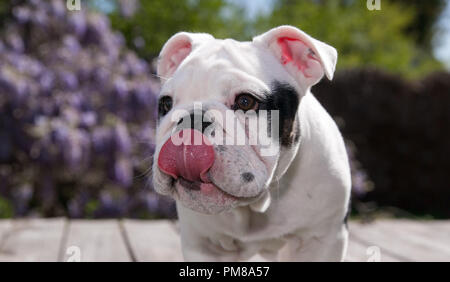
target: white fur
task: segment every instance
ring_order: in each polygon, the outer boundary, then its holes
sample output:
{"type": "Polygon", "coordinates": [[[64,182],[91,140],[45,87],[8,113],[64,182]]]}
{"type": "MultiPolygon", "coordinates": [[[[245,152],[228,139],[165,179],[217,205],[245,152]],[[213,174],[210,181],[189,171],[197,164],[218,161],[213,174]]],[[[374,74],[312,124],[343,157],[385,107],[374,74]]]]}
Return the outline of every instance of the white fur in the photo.
{"type": "MultiPolygon", "coordinates": [[[[343,139],[333,120],[310,92],[311,86],[321,79],[324,73],[331,79],[335,66],[337,53],[332,47],[310,37],[296,28],[283,26],[255,38],[253,42],[239,42],[232,40],[218,40],[206,35],[192,37],[188,32],[173,36],[163,49],[158,68],[166,75],[161,94],[173,96],[175,108],[189,109],[192,102],[201,101],[210,106],[222,110],[233,100],[236,94],[245,91],[260,95],[270,89],[270,83],[275,80],[286,82],[293,86],[302,97],[297,114],[300,126],[300,142],[288,148],[282,147],[277,156],[264,158],[258,168],[265,171],[256,176],[261,197],[251,203],[245,202],[219,214],[206,214],[191,209],[196,203],[185,204],[176,197],[184,258],[190,261],[225,261],[248,260],[258,253],[269,260],[314,261],[342,261],[345,255],[348,233],[343,221],[347,211],[351,184],[350,171],[343,139]],[[284,65],[279,62],[277,46],[271,45],[277,37],[287,34],[291,37],[297,37],[315,52],[317,61],[323,69],[319,76],[308,78],[288,64],[284,65]],[[187,46],[180,41],[187,40],[192,48],[187,56],[184,50],[177,52],[175,46],[187,46]]],[[[164,117],[157,128],[155,163],[162,145],[169,137],[174,124],[164,117]]],[[[155,188],[158,192],[172,195],[169,178],[161,172],[155,164],[153,178],[155,188]]],[[[237,160],[239,153],[229,153],[230,160],[237,160]]],[[[242,172],[249,167],[243,167],[242,172]]]]}

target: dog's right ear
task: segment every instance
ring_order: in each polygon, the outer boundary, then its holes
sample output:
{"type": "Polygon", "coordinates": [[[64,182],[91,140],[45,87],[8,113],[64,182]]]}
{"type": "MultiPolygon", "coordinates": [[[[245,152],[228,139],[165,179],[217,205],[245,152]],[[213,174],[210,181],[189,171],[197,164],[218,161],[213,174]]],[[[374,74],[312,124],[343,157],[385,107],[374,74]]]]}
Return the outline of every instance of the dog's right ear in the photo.
{"type": "Polygon", "coordinates": [[[329,45],[313,38],[304,32],[297,28],[292,26],[280,26],[270,30],[265,33],[253,38],[253,42],[258,45],[269,50],[299,84],[308,88],[315,84],[321,79],[324,73],[330,81],[333,77],[337,61],[337,53],[336,49],[329,45]]]}
{"type": "Polygon", "coordinates": [[[175,72],[186,57],[197,47],[202,43],[214,39],[214,37],[209,34],[201,33],[197,33],[179,32],[172,36],[164,45],[160,53],[158,61],[157,70],[157,75],[163,79],[167,79],[171,77],[175,72]]]}

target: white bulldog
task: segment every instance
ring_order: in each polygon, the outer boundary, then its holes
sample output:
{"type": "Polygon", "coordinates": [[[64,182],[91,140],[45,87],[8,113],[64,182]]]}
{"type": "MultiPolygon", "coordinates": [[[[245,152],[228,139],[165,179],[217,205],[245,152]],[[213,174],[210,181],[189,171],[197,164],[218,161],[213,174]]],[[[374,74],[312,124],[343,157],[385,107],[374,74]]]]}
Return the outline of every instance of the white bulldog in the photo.
{"type": "Polygon", "coordinates": [[[311,87],[325,75],[332,80],[338,55],[334,48],[313,38],[293,26],[280,26],[254,38],[251,42],[239,42],[231,39],[219,40],[208,34],[180,32],[171,37],[161,50],[157,71],[162,81],[159,103],[159,116],[152,178],[155,189],[161,194],[170,195],[176,200],[180,226],[183,255],[187,261],[239,261],[252,259],[258,254],[267,260],[294,261],[342,261],[345,255],[348,235],[345,220],[348,209],[351,185],[350,169],[342,136],[333,120],[310,92],[311,87]],[[268,125],[274,125],[272,112],[278,115],[278,131],[270,131],[269,136],[275,145],[275,154],[261,153],[266,145],[250,144],[221,144],[215,141],[234,136],[235,127],[206,112],[225,115],[231,111],[239,127],[244,129],[246,142],[254,130],[248,122],[268,110],[268,125]],[[201,142],[188,143],[196,138],[200,138],[201,142]],[[195,109],[195,104],[201,104],[202,110],[195,109]]]}

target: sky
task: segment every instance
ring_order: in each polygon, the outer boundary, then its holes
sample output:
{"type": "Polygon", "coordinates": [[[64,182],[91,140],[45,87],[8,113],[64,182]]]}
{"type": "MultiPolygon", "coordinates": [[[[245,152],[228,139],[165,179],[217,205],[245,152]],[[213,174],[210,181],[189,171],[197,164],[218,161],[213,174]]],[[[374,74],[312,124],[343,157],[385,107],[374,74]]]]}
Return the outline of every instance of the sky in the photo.
{"type": "Polygon", "coordinates": [[[272,7],[274,0],[248,0],[244,1],[240,0],[227,0],[230,2],[241,5],[243,4],[247,10],[247,14],[251,17],[255,16],[259,12],[269,12],[272,7]]]}
{"type": "Polygon", "coordinates": [[[434,39],[435,43],[434,53],[437,58],[445,64],[448,70],[450,70],[450,0],[447,0],[447,5],[438,23],[438,26],[442,31],[436,35],[434,39]]]}

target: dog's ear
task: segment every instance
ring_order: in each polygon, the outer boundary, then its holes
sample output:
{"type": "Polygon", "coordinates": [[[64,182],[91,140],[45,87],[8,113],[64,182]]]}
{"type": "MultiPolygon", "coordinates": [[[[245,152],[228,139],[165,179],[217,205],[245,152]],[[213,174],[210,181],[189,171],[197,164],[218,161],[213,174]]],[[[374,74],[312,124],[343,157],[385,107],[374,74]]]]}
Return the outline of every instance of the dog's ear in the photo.
{"type": "Polygon", "coordinates": [[[179,32],[172,36],[164,45],[159,55],[158,63],[157,68],[157,74],[164,79],[170,78],[174,73],[185,58],[197,47],[202,43],[211,40],[215,38],[210,35],[202,33],[197,33],[179,32]]]}
{"type": "Polygon", "coordinates": [[[313,38],[297,28],[290,26],[280,26],[270,30],[265,33],[253,38],[253,42],[263,48],[268,48],[279,61],[287,70],[300,84],[310,87],[320,81],[324,74],[331,80],[333,76],[337,60],[337,53],[336,49],[320,41],[313,38]]]}

